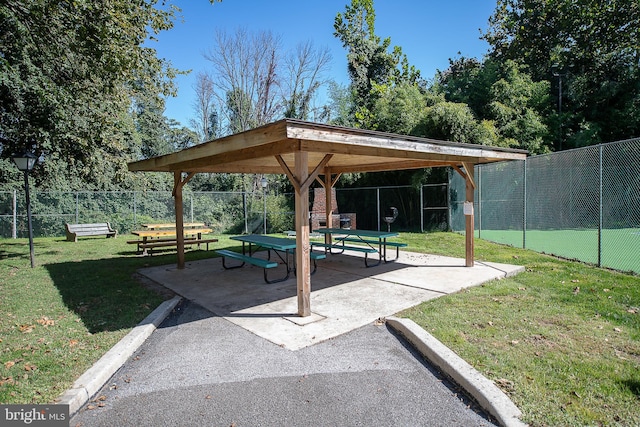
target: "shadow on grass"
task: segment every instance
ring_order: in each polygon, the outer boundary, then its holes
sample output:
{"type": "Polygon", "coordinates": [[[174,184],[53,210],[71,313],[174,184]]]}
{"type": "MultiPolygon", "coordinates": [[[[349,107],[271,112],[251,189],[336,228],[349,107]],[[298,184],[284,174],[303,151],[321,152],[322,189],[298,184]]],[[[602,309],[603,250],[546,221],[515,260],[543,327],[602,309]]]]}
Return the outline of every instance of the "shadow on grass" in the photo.
{"type": "Polygon", "coordinates": [[[635,379],[630,379],[628,380],[622,381],[622,384],[630,390],[636,397],[640,398],[640,381],[634,380],[635,379]]]}
{"type": "Polygon", "coordinates": [[[163,299],[167,299],[168,294],[154,291],[152,284],[139,280],[136,270],[143,267],[175,263],[175,255],[154,256],[152,260],[133,257],[122,257],[106,259],[74,261],[48,264],[44,266],[58,290],[65,305],[79,316],[89,332],[96,333],[130,328],[136,325],[161,303],[163,299]]]}

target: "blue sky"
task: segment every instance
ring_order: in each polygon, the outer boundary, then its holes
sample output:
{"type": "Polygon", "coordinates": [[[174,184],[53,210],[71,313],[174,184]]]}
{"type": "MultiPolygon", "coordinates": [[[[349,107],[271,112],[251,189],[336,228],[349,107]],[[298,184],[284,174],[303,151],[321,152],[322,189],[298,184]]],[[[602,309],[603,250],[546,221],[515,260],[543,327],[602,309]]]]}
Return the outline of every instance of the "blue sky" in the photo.
{"type": "MultiPolygon", "coordinates": [[[[340,83],[347,84],[346,52],[339,41],[333,36],[333,21],[338,12],[343,13],[350,0],[227,0],[211,5],[208,0],[172,0],[182,11],[173,29],[157,35],[158,41],[147,44],[157,50],[159,56],[170,61],[175,68],[192,71],[189,75],[177,77],[178,97],[167,99],[166,116],[187,125],[194,114],[193,107],[195,74],[199,71],[206,71],[211,66],[202,55],[213,47],[215,31],[219,29],[232,33],[240,26],[254,31],[269,30],[282,37],[283,48],[287,50],[304,41],[312,40],[315,46],[325,46],[329,48],[333,57],[329,76],[340,83]]],[[[382,38],[390,37],[392,45],[401,46],[410,63],[418,68],[424,78],[431,79],[438,69],[443,70],[448,67],[448,59],[460,56],[481,58],[488,51],[488,44],[480,39],[480,29],[486,30],[488,20],[496,5],[495,0],[375,0],[374,5],[376,13],[376,34],[382,38]]]]}

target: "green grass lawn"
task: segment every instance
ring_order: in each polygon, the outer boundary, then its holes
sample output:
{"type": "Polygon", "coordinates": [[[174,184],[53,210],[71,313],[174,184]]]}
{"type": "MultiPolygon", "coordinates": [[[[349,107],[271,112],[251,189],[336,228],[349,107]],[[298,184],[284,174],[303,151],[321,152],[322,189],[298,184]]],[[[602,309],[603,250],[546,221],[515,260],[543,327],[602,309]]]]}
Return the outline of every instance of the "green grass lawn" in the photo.
{"type": "MultiPolygon", "coordinates": [[[[500,386],[524,412],[524,420],[534,426],[580,425],[640,425],[640,278],[476,239],[476,259],[524,265],[527,271],[512,278],[496,281],[424,303],[400,314],[414,320],[500,386]]],[[[30,269],[27,239],[0,239],[0,403],[50,403],[63,392],[89,367],[162,301],[162,297],[136,281],[135,272],[141,267],[176,263],[174,251],[145,258],[135,255],[133,246],[125,243],[129,236],[120,236],[116,239],[88,238],[72,243],[60,238],[39,238],[35,240],[36,268],[30,269]]],[[[408,243],[410,251],[464,257],[464,237],[454,233],[413,234],[404,232],[399,239],[408,243]]],[[[239,245],[225,236],[216,236],[221,240],[208,251],[187,251],[187,261],[215,256],[212,249],[239,245]]]]}
{"type": "MultiPolygon", "coordinates": [[[[526,271],[514,277],[497,281],[424,303],[400,314],[415,321],[501,387],[523,411],[525,421],[533,426],[598,425],[640,426],[640,278],[574,262],[566,261],[528,251],[476,240],[476,259],[522,265],[526,266],[526,271]]],[[[410,249],[445,255],[464,257],[464,237],[451,233],[402,235],[410,249]]]]}
{"type": "MultiPolygon", "coordinates": [[[[78,377],[162,302],[162,296],[142,286],[135,276],[137,269],[151,265],[176,264],[175,251],[148,257],[135,255],[135,246],[125,243],[134,236],[119,236],[116,240],[102,237],[82,238],[77,242],[67,242],[63,237],[34,239],[36,267],[30,269],[28,239],[0,239],[0,403],[50,403],[72,385],[78,377]]],[[[214,245],[210,245],[210,252],[195,250],[186,252],[186,260],[213,256],[214,245]]],[[[230,245],[228,238],[220,238],[218,245],[230,245]]]]}

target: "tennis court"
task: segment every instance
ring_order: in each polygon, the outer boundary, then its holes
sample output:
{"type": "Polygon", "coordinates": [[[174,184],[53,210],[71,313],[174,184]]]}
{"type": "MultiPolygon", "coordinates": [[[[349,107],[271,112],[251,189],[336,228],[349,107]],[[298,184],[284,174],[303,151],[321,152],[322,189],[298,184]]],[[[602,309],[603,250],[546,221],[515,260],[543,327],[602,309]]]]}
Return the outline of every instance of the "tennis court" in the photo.
{"type": "Polygon", "coordinates": [[[598,229],[562,230],[527,230],[525,234],[520,230],[476,230],[476,236],[483,239],[545,253],[578,260],[589,263],[598,264],[600,251],[600,263],[602,267],[625,271],[640,273],[640,228],[623,228],[621,229],[603,229],[601,233],[601,243],[598,245],[598,229]]]}

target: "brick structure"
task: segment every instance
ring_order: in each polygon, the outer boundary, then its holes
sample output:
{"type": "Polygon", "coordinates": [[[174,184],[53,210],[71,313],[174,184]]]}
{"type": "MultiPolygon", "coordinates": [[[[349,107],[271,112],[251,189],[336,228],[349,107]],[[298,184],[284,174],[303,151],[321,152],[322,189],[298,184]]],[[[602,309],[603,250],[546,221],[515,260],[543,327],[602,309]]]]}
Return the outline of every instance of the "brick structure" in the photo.
{"type": "MultiPolygon", "coordinates": [[[[326,227],[326,193],[324,187],[317,187],[313,189],[314,199],[310,216],[310,221],[311,231],[322,227],[326,227]]],[[[331,200],[332,228],[356,228],[356,213],[339,213],[337,203],[335,188],[332,188],[331,200]]]]}

